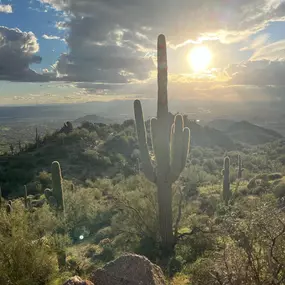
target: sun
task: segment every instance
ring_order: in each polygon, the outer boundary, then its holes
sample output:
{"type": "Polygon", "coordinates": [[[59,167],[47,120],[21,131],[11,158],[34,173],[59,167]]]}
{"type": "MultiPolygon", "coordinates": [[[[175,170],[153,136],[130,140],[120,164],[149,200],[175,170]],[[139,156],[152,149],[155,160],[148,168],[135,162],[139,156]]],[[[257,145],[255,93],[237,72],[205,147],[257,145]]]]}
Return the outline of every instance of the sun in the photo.
{"type": "Polygon", "coordinates": [[[188,58],[188,60],[194,72],[198,73],[207,70],[211,62],[212,58],[212,54],[209,48],[205,46],[196,46],[198,47],[194,47],[190,52],[188,58]]]}

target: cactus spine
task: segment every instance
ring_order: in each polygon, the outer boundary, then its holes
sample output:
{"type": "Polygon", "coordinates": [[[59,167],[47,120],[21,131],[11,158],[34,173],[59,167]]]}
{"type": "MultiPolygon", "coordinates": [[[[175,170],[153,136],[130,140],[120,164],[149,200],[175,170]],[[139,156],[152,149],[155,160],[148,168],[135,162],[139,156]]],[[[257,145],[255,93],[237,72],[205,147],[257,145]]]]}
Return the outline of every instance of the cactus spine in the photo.
{"type": "Polygon", "coordinates": [[[224,169],[222,170],[223,180],[223,199],[226,205],[228,205],[228,203],[231,198],[231,193],[232,195],[230,188],[230,161],[229,157],[225,157],[224,160],[224,169]]]}
{"type": "Polygon", "coordinates": [[[238,155],[238,163],[237,174],[237,178],[240,179],[242,178],[242,173],[244,170],[244,168],[242,168],[242,160],[240,155],[238,155]]]}
{"type": "Polygon", "coordinates": [[[52,178],[52,185],[53,187],[51,191],[51,189],[47,189],[45,190],[45,194],[46,198],[51,206],[52,206],[57,209],[56,210],[60,212],[64,212],[64,201],[63,190],[62,181],[61,168],[59,162],[55,161],[52,164],[51,168],[52,178]]]}
{"type": "Polygon", "coordinates": [[[160,233],[163,246],[168,250],[172,250],[175,241],[174,238],[172,224],[172,185],[178,178],[185,166],[189,150],[190,140],[190,130],[184,127],[183,117],[180,115],[176,115],[174,122],[170,122],[170,115],[168,111],[167,82],[167,59],[166,42],[164,34],[158,37],[158,89],[157,112],[157,118],[152,118],[151,123],[152,146],[155,155],[156,167],[153,166],[147,144],[147,136],[141,104],[140,100],[135,100],[134,107],[137,134],[140,148],[140,153],[142,164],[142,170],[147,178],[157,185],[159,216],[160,233]]]}

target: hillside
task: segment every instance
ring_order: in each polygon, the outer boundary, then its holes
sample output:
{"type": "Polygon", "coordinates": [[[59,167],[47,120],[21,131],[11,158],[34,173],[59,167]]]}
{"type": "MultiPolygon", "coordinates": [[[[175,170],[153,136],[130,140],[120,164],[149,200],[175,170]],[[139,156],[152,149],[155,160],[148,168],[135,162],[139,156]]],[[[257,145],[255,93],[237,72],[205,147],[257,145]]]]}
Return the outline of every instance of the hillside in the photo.
{"type": "Polygon", "coordinates": [[[229,127],[235,123],[237,123],[233,120],[223,119],[216,119],[212,121],[207,124],[209,126],[207,127],[213,128],[220,131],[225,132],[229,129],[229,127]]]}
{"type": "MultiPolygon", "coordinates": [[[[189,277],[193,281],[193,285],[214,284],[211,262],[214,262],[215,268],[223,268],[223,262],[214,257],[222,251],[229,258],[235,258],[241,267],[247,259],[238,245],[241,232],[256,246],[266,247],[270,240],[263,230],[282,231],[277,220],[285,220],[284,213],[277,211],[280,198],[284,197],[285,149],[284,141],[277,141],[264,145],[239,147],[239,152],[235,150],[236,145],[222,132],[198,124],[186,119],[185,124],[191,127],[191,148],[186,167],[174,186],[173,195],[173,210],[175,221],[179,221],[175,251],[175,256],[171,258],[169,268],[164,265],[163,250],[158,239],[157,212],[157,198],[155,185],[147,180],[141,170],[141,163],[134,151],[138,148],[133,119],[120,124],[107,125],[84,122],[78,128],[64,127],[51,134],[42,136],[38,142],[26,145],[21,151],[0,156],[0,183],[4,197],[12,199],[11,213],[7,214],[5,207],[0,207],[0,282],[4,284],[1,278],[10,266],[6,261],[8,253],[17,257],[16,265],[28,264],[26,271],[32,271],[31,280],[38,278],[45,281],[44,285],[63,284],[63,277],[77,275],[89,277],[96,282],[93,272],[126,252],[136,253],[145,256],[152,262],[161,266],[166,278],[173,285],[187,284],[189,277]],[[55,160],[59,161],[64,179],[62,185],[64,196],[65,217],[67,232],[63,235],[60,217],[55,207],[45,195],[45,189],[53,186],[50,164],[55,160]],[[230,158],[229,175],[230,187],[232,194],[230,205],[225,206],[222,196],[222,180],[221,171],[224,167],[225,151],[230,158]],[[242,179],[237,181],[238,154],[241,155],[243,168],[242,179]],[[234,242],[234,248],[222,246],[221,241],[230,239],[234,242]],[[42,242],[28,242],[43,239],[49,243],[49,247],[43,247],[42,242]],[[10,227],[22,235],[10,235],[10,227]],[[15,199],[24,196],[24,187],[26,183],[28,197],[15,199]],[[50,284],[46,276],[51,276],[57,280],[50,284]],[[61,264],[63,251],[66,258],[65,263],[61,264]],[[277,219],[271,220],[272,212],[277,219]],[[255,237],[260,237],[262,241],[257,241],[255,237]],[[230,145],[234,150],[226,149],[230,145]]],[[[276,255],[283,257],[284,251],[278,242],[274,248],[276,255]]],[[[234,271],[231,267],[220,272],[226,276],[234,271]]],[[[268,256],[259,255],[259,260],[267,261],[268,256]]],[[[251,272],[250,267],[245,267],[246,275],[251,272]]],[[[16,278],[27,278],[17,273],[16,278]]],[[[4,201],[8,210],[10,204],[4,201]]]]}
{"type": "Polygon", "coordinates": [[[283,136],[279,133],[274,130],[268,129],[251,123],[247,121],[243,121],[237,122],[231,120],[221,119],[211,121],[208,125],[209,127],[213,128],[222,132],[234,141],[242,142],[243,143],[255,145],[268,143],[282,138],[283,136]]]}
{"type": "Polygon", "coordinates": [[[88,115],[81,117],[75,120],[74,121],[75,124],[79,124],[84,122],[97,123],[110,124],[115,123],[115,121],[110,119],[106,118],[96,115],[88,115]]]}
{"type": "Polygon", "coordinates": [[[233,139],[244,143],[253,144],[253,145],[262,144],[274,141],[282,138],[282,135],[278,133],[275,131],[264,128],[250,123],[246,121],[240,121],[242,122],[237,122],[233,124],[227,129],[225,133],[233,139]]]}
{"type": "Polygon", "coordinates": [[[220,131],[213,128],[211,128],[207,126],[202,126],[197,123],[194,121],[185,120],[185,126],[189,127],[191,131],[192,140],[192,144],[196,146],[209,147],[221,147],[221,148],[229,150],[234,149],[234,141],[226,134],[220,131]]]}

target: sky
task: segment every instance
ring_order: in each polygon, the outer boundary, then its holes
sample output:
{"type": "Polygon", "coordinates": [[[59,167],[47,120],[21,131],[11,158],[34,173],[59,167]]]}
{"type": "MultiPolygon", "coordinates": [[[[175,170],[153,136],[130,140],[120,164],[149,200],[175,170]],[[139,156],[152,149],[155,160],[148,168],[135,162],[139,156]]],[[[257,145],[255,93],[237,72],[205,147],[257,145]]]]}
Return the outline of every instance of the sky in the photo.
{"type": "MultiPolygon", "coordinates": [[[[162,33],[166,36],[168,49],[169,83],[169,98],[174,100],[200,102],[225,102],[229,104],[263,102],[285,102],[285,0],[279,0],[108,0],[0,0],[0,105],[25,105],[59,103],[70,103],[141,98],[156,98],[156,43],[158,35],[162,33]],[[199,72],[194,69],[189,56],[194,48],[206,47],[212,58],[205,69],[199,72]]],[[[203,61],[203,53],[196,61],[203,61]]]]}

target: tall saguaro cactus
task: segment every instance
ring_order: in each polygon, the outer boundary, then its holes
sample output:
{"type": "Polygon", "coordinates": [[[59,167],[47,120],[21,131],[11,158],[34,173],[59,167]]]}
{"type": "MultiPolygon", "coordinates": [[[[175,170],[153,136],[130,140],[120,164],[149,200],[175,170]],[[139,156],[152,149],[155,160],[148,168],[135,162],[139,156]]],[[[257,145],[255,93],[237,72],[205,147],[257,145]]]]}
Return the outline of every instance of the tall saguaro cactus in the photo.
{"type": "Polygon", "coordinates": [[[230,182],[230,161],[229,157],[225,157],[224,160],[224,169],[222,170],[223,180],[223,199],[226,205],[228,205],[228,203],[231,197],[230,182]]]}
{"type": "Polygon", "coordinates": [[[62,180],[61,169],[60,165],[58,161],[54,161],[52,164],[51,170],[52,176],[52,186],[53,186],[52,190],[50,189],[46,189],[45,192],[46,199],[48,200],[49,204],[53,206],[60,212],[64,212],[64,200],[63,191],[62,180]]]}
{"type": "Polygon", "coordinates": [[[134,108],[137,132],[140,149],[140,153],[142,164],[142,171],[149,180],[157,185],[159,216],[160,233],[163,246],[167,249],[171,250],[174,244],[172,209],[172,185],[178,178],[185,166],[190,144],[190,130],[184,127],[183,117],[180,115],[175,115],[174,123],[170,121],[170,115],[168,111],[167,78],[168,73],[167,68],[167,59],[166,42],[164,34],[158,37],[157,65],[158,67],[158,89],[157,112],[157,118],[151,119],[151,127],[152,145],[155,156],[156,166],[153,165],[149,152],[147,141],[147,136],[141,103],[138,99],[134,103],[134,108]]]}
{"type": "Polygon", "coordinates": [[[242,178],[242,173],[244,170],[242,167],[242,160],[240,155],[238,155],[238,163],[237,174],[237,178],[240,179],[242,178]]]}

